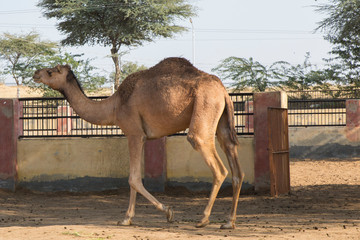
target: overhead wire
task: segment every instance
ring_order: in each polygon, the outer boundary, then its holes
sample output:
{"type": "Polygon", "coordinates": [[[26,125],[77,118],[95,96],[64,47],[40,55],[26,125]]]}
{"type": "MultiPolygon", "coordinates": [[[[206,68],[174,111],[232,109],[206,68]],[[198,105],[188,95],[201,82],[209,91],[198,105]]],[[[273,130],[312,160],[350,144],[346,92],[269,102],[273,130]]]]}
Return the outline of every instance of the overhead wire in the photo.
{"type": "MultiPolygon", "coordinates": [[[[270,35],[319,35],[313,31],[305,30],[276,29],[231,29],[209,28],[194,28],[195,32],[200,33],[218,33],[227,35],[228,34],[261,34],[269,36],[270,35]]],[[[260,38],[262,37],[248,38],[227,38],[229,37],[221,38],[197,38],[196,41],[206,42],[207,41],[261,41],[284,40],[307,40],[320,39],[320,37],[316,37],[308,38],[298,36],[300,37],[268,37],[260,38]]],[[[9,27],[14,28],[30,28],[34,29],[41,28],[54,28],[54,25],[46,24],[40,24],[18,23],[0,23],[0,28],[5,28],[9,27]]],[[[36,9],[5,10],[0,11],[0,15],[23,14],[35,13],[36,12],[41,12],[41,9],[38,8],[36,9]]],[[[126,6],[127,7],[134,4],[107,4],[102,6],[97,6],[87,7],[86,10],[92,10],[105,8],[126,6]]],[[[172,39],[171,41],[191,41],[191,39],[172,39]]],[[[170,41],[164,39],[158,41],[170,41]]],[[[77,8],[80,10],[84,10],[84,8],[77,8]]],[[[75,8],[71,10],[78,10],[75,8]]]]}
{"type": "MultiPolygon", "coordinates": [[[[259,34],[317,34],[313,31],[305,30],[300,30],[278,29],[223,29],[201,28],[197,28],[194,30],[198,33],[209,33],[213,32],[218,33],[238,33],[259,34]]],[[[101,6],[90,6],[79,8],[72,8],[72,10],[86,10],[90,11],[96,9],[110,8],[114,7],[125,6],[134,6],[137,4],[124,3],[120,4],[112,3],[108,3],[110,4],[105,4],[101,6]]],[[[9,27],[7,26],[15,27],[24,26],[44,28],[53,27],[53,25],[39,24],[4,23],[0,23],[0,27],[9,27]]],[[[16,14],[27,13],[40,12],[40,9],[21,9],[19,10],[6,10],[0,11],[0,15],[5,14],[16,14]]]]}
{"type": "MultiPolygon", "coordinates": [[[[134,6],[141,7],[145,7],[145,5],[140,3],[140,4],[133,3],[135,4],[128,3],[124,3],[120,4],[116,3],[111,3],[107,4],[96,6],[97,5],[91,6],[91,3],[89,6],[85,6],[76,8],[71,8],[72,11],[77,10],[84,10],[89,11],[99,9],[109,8],[120,7],[130,7],[134,6]]],[[[41,12],[41,10],[39,9],[21,9],[17,10],[4,10],[0,11],[0,15],[5,14],[15,14],[26,13],[41,12]]],[[[162,2],[161,5],[164,5],[162,2]]]]}
{"type": "Polygon", "coordinates": [[[24,9],[22,10],[4,10],[0,11],[0,15],[16,14],[25,14],[29,13],[40,12],[40,9],[24,9]]]}
{"type": "MultiPolygon", "coordinates": [[[[235,33],[250,34],[272,34],[281,35],[279,34],[288,35],[319,35],[309,31],[304,31],[298,30],[300,31],[290,30],[259,30],[253,29],[255,30],[241,29],[208,29],[204,28],[198,29],[194,28],[195,32],[200,33],[227,33],[231,34],[235,33]]],[[[0,23],[0,27],[11,27],[22,28],[26,27],[33,28],[54,28],[54,25],[48,24],[38,24],[18,23],[0,23]]],[[[252,38],[249,39],[243,38],[238,39],[236,38],[204,39],[199,39],[198,37],[197,41],[206,41],[239,40],[290,40],[297,39],[295,40],[310,39],[308,38],[252,38]]],[[[191,41],[191,39],[181,39],[184,41],[191,41]]]]}

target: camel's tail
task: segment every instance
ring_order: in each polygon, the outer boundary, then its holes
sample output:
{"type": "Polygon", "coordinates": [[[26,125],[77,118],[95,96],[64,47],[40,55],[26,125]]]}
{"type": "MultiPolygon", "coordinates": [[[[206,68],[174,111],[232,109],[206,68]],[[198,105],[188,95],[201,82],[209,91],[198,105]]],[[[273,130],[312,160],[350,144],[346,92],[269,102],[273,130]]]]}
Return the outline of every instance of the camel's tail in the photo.
{"type": "Polygon", "coordinates": [[[237,138],[237,134],[235,129],[234,118],[234,108],[233,103],[228,94],[226,94],[225,97],[225,110],[227,114],[227,119],[230,132],[231,141],[235,144],[238,145],[239,143],[237,138]]]}

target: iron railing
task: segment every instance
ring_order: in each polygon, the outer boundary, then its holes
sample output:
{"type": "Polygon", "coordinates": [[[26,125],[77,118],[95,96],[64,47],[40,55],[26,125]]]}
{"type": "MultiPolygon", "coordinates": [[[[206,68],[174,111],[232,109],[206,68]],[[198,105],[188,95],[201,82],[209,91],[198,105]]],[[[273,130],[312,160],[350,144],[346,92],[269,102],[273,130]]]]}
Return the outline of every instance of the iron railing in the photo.
{"type": "Polygon", "coordinates": [[[301,91],[287,91],[288,101],[289,127],[302,127],[325,126],[346,126],[346,99],[360,99],[360,89],[354,89],[321,90],[301,91]]]}
{"type": "Polygon", "coordinates": [[[302,127],[325,126],[346,126],[346,99],[314,99],[310,100],[288,100],[288,115],[289,127],[302,127]]]}
{"type": "MultiPolygon", "coordinates": [[[[19,138],[59,137],[92,137],[115,136],[124,136],[122,130],[116,126],[102,126],[89,123],[79,117],[64,98],[19,98],[22,107],[20,120],[22,125],[22,133],[19,138]]],[[[252,93],[241,93],[239,94],[230,94],[235,106],[235,122],[236,130],[239,135],[253,135],[253,130],[252,93]]],[[[93,100],[101,100],[106,97],[92,97],[93,100]]],[[[176,135],[184,135],[188,131],[182,131],[176,135]]]]}
{"type": "Polygon", "coordinates": [[[253,93],[229,93],[230,97],[233,102],[234,106],[234,110],[235,128],[238,135],[253,135],[254,133],[253,120],[254,119],[253,112],[253,93]]]}
{"type": "MultiPolygon", "coordinates": [[[[19,138],[50,137],[86,137],[109,136],[123,136],[123,132],[117,126],[100,126],[89,123],[79,117],[73,110],[64,98],[19,98],[22,107],[22,111],[20,119],[22,123],[22,133],[19,138]]],[[[103,97],[95,97],[94,100],[101,100],[103,97]]]]}
{"type": "Polygon", "coordinates": [[[340,89],[322,90],[318,90],[296,91],[287,91],[288,99],[291,100],[300,100],[321,99],[359,99],[360,97],[360,89],[354,88],[350,89],[340,89]]]}
{"type": "MultiPolygon", "coordinates": [[[[20,119],[22,123],[22,133],[19,138],[54,137],[90,137],[113,136],[124,136],[122,130],[116,126],[101,126],[88,123],[79,117],[72,109],[64,98],[21,98],[22,113],[20,119]]],[[[290,92],[288,104],[289,123],[289,127],[333,126],[346,126],[346,99],[340,98],[328,98],[316,99],[319,97],[324,97],[323,93],[316,93],[312,91],[312,98],[306,99],[298,98],[305,95],[301,92],[290,92]]],[[[253,93],[229,93],[234,104],[235,116],[235,124],[237,135],[254,135],[253,118],[253,93]]],[[[185,135],[188,131],[182,131],[175,135],[185,135]]],[[[101,100],[106,97],[91,97],[95,100],[101,100]]],[[[354,97],[357,92],[355,91],[350,96],[354,97]]],[[[311,93],[307,92],[305,94],[308,95],[311,93]]]]}

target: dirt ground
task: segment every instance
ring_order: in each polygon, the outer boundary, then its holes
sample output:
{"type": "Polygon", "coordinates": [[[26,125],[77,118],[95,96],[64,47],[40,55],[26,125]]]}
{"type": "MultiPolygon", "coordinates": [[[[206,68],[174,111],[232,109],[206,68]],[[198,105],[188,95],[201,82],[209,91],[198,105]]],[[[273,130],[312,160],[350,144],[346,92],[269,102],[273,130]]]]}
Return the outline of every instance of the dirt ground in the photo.
{"type": "Polygon", "coordinates": [[[156,194],[157,198],[164,203],[174,207],[175,215],[175,222],[171,224],[167,223],[164,215],[159,212],[142,197],[138,196],[134,225],[128,227],[117,226],[117,222],[122,219],[127,208],[129,194],[127,189],[103,193],[72,194],[68,193],[56,193],[48,194],[28,192],[24,190],[15,193],[0,191],[0,239],[98,239],[125,239],[129,240],[178,239],[294,239],[360,239],[360,159],[349,160],[301,161],[291,160],[291,182],[292,190],[290,195],[277,198],[272,198],[266,195],[241,195],[238,210],[237,226],[236,230],[219,230],[220,226],[230,209],[231,197],[227,196],[220,196],[215,203],[210,225],[202,229],[198,229],[194,227],[195,222],[201,218],[201,214],[207,202],[207,194],[193,194],[182,191],[171,191],[166,194],[156,194]]]}

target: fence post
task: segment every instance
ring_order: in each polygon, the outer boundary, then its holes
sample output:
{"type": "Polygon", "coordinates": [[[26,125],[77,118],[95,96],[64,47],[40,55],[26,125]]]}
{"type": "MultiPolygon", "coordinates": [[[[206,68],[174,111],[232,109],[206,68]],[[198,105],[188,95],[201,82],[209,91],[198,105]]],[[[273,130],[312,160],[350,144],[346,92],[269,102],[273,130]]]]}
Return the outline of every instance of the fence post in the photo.
{"type": "Polygon", "coordinates": [[[268,143],[268,107],[283,108],[287,108],[287,96],[285,92],[263,92],[261,93],[254,93],[254,130],[255,152],[255,192],[270,192],[270,171],[268,143]]]}
{"type": "Polygon", "coordinates": [[[347,139],[351,142],[356,142],[360,141],[360,100],[358,99],[349,99],[347,100],[346,101],[346,135],[347,139]]]}
{"type": "Polygon", "coordinates": [[[14,191],[15,190],[17,174],[17,140],[21,130],[21,125],[19,124],[20,104],[18,99],[0,99],[0,124],[1,128],[0,135],[0,188],[7,189],[14,191]]]}
{"type": "Polygon", "coordinates": [[[145,144],[144,151],[144,169],[145,173],[144,180],[144,185],[149,191],[156,192],[164,192],[166,183],[166,137],[161,137],[163,138],[152,140],[147,140],[145,144]]]}

